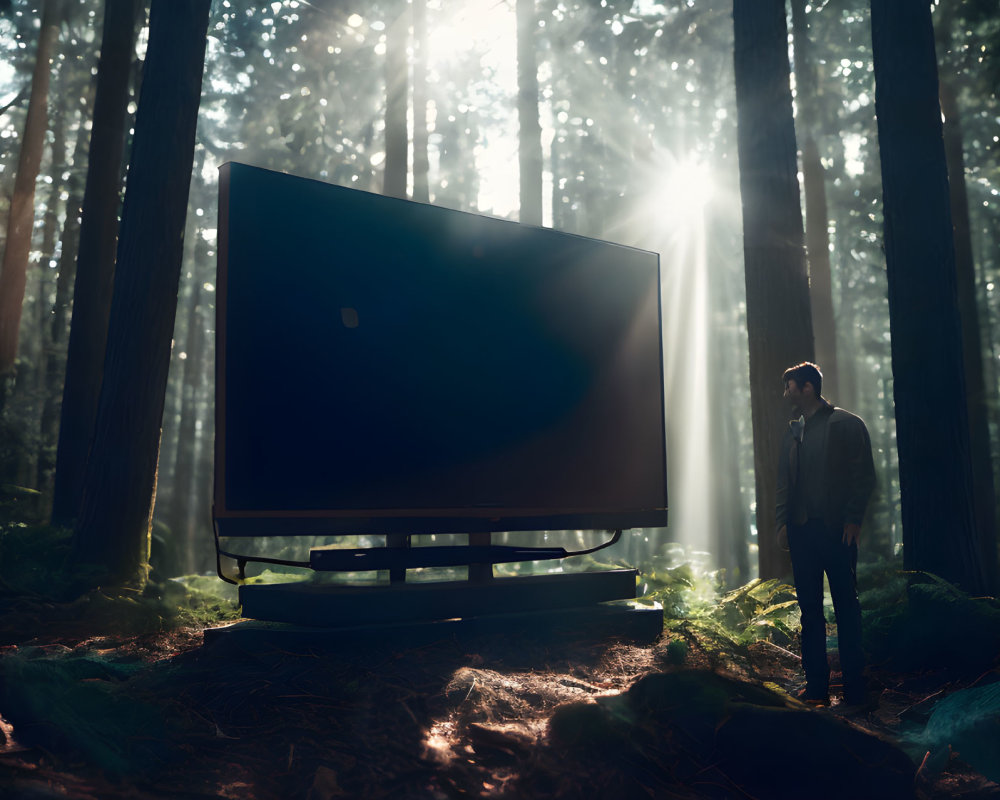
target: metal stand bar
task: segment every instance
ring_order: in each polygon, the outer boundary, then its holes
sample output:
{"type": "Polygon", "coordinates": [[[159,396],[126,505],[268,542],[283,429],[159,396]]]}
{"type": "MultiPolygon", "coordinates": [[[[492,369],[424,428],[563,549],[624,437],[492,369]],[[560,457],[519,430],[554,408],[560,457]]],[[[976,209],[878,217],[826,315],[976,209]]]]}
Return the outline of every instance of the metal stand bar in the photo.
{"type": "Polygon", "coordinates": [[[474,565],[556,559],[567,557],[565,548],[520,547],[497,545],[446,545],[444,546],[349,548],[321,547],[310,550],[310,566],[313,570],[327,572],[354,572],[372,570],[385,570],[474,565]]]}

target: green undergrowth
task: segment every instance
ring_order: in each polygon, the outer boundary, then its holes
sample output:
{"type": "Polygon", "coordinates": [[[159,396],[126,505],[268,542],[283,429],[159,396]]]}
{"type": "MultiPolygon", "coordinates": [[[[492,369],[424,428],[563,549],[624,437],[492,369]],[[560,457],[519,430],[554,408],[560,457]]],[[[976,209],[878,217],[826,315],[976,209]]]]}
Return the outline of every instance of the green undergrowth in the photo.
{"type": "MultiPolygon", "coordinates": [[[[666,630],[685,639],[693,637],[708,651],[722,654],[743,652],[750,643],[768,641],[783,647],[788,646],[797,637],[799,629],[799,612],[793,587],[778,580],[753,580],[744,585],[727,591],[723,585],[723,573],[706,569],[707,554],[698,554],[681,561],[682,553],[669,552],[644,567],[641,575],[639,603],[662,605],[666,630]]],[[[679,645],[675,654],[667,653],[675,660],[680,660],[679,645]]]]}
{"type": "MultiPolygon", "coordinates": [[[[1000,603],[993,597],[974,597],[935,575],[925,572],[903,571],[891,563],[871,563],[859,567],[859,591],[863,617],[864,645],[870,666],[896,673],[947,672],[955,676],[975,676],[1000,666],[1000,603]]],[[[763,641],[794,651],[800,631],[800,615],[793,587],[778,580],[755,580],[727,591],[722,584],[722,574],[705,569],[705,561],[694,558],[680,559],[678,553],[669,553],[643,566],[638,594],[640,603],[662,605],[665,630],[679,642],[696,640],[702,648],[722,659],[741,657],[752,643],[763,641]]],[[[683,662],[679,644],[669,656],[678,663],[683,662]]],[[[829,623],[835,622],[831,606],[828,610],[829,623]]]]}
{"type": "Polygon", "coordinates": [[[55,634],[62,632],[75,635],[87,632],[107,634],[142,634],[183,626],[204,626],[237,618],[239,614],[235,592],[215,576],[193,576],[177,579],[164,579],[153,573],[141,586],[86,588],[93,585],[91,578],[72,558],[72,531],[58,527],[8,523],[0,526],[0,638],[9,643],[30,639],[42,632],[55,634]]]}
{"type": "Polygon", "coordinates": [[[898,672],[917,672],[925,670],[944,670],[957,675],[976,675],[1000,664],[1000,604],[994,597],[974,597],[941,578],[928,572],[886,570],[866,581],[872,587],[861,591],[864,626],[864,642],[871,664],[898,672]]]}
{"type": "Polygon", "coordinates": [[[53,600],[71,599],[73,574],[71,559],[72,534],[70,530],[53,526],[33,525],[22,522],[0,523],[0,589],[6,594],[37,594],[53,600]]]}
{"type": "Polygon", "coordinates": [[[0,659],[0,700],[5,718],[12,724],[19,741],[55,754],[83,760],[98,767],[113,778],[143,774],[164,764],[170,757],[178,729],[156,697],[145,697],[131,689],[128,680],[149,667],[139,662],[123,663],[98,655],[78,656],[71,651],[55,654],[29,647],[21,647],[0,659]]]}

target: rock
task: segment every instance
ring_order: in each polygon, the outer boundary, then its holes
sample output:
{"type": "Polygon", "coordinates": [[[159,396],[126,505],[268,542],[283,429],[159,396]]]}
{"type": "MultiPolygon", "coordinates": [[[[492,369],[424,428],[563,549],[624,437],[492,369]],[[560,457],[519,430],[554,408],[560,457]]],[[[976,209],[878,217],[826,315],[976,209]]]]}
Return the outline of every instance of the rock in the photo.
{"type": "Polygon", "coordinates": [[[586,770],[605,760],[604,770],[630,765],[622,791],[637,795],[675,785],[704,797],[754,796],[774,800],[818,800],[914,798],[914,764],[901,749],[827,712],[809,709],[788,697],[759,686],[699,669],[644,676],[624,695],[560,707],[550,719],[550,741],[562,756],[578,759],[586,770]]]}

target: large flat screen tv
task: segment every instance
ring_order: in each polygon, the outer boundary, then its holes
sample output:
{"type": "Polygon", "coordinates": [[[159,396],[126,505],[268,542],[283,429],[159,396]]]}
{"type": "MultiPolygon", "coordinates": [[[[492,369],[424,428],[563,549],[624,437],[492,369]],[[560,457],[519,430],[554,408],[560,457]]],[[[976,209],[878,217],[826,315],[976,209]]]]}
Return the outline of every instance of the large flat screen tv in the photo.
{"type": "Polygon", "coordinates": [[[463,533],[498,531],[631,528],[666,525],[667,505],[658,255],[653,253],[547,229],[378,195],[230,162],[221,168],[217,316],[215,518],[221,536],[274,536],[308,534],[463,533]]]}

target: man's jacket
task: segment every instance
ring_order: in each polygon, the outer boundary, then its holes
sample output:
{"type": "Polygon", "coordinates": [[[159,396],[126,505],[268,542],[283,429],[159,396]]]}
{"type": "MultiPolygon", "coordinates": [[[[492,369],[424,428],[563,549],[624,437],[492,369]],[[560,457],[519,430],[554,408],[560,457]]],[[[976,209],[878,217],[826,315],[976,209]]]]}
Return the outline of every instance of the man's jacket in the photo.
{"type": "MultiPolygon", "coordinates": [[[[840,531],[846,523],[861,524],[870,497],[876,482],[870,438],[864,422],[858,417],[845,410],[826,404],[816,411],[816,415],[824,415],[816,422],[825,422],[822,426],[825,497],[823,505],[823,520],[829,530],[840,531]]],[[[776,499],[776,525],[778,529],[784,524],[802,524],[807,521],[804,501],[797,489],[800,466],[798,456],[802,427],[800,420],[792,420],[785,433],[780,450],[776,499]]]]}

